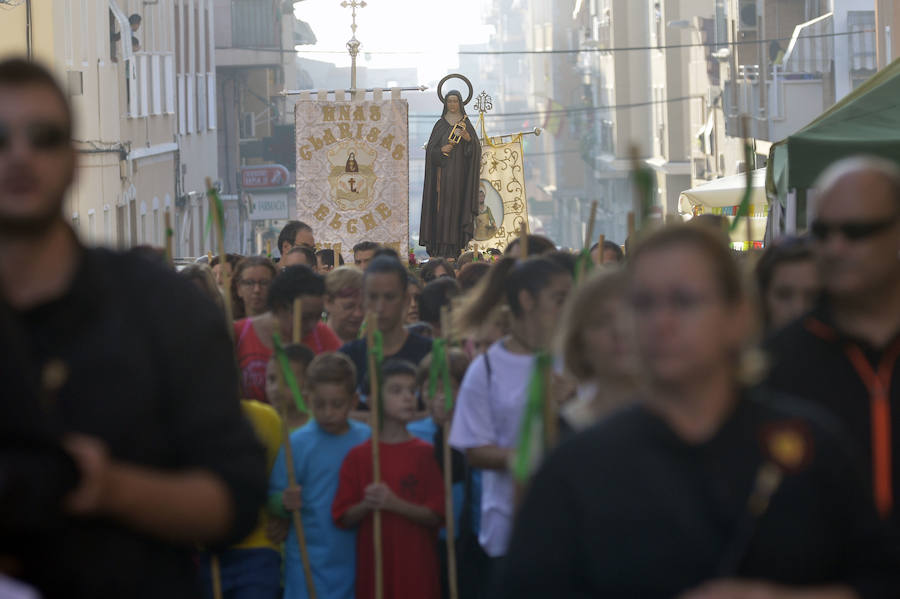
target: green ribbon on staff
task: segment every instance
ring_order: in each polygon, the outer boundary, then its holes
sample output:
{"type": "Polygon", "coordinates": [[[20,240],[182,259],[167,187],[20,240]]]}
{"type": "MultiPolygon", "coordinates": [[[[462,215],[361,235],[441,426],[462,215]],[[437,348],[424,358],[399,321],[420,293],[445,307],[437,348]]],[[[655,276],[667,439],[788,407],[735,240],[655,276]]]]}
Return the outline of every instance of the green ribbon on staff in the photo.
{"type": "MultiPolygon", "coordinates": [[[[215,188],[210,188],[207,192],[208,196],[213,199],[213,201],[218,218],[218,228],[220,236],[224,239],[225,225],[224,227],[225,217],[225,213],[224,204],[215,188]]],[[[214,219],[212,210],[209,210],[204,233],[204,239],[209,236],[209,235],[214,219]]]]}
{"type": "Polygon", "coordinates": [[[305,414],[309,412],[305,403],[295,375],[291,369],[288,357],[281,343],[280,337],[277,333],[273,333],[273,342],[275,355],[281,370],[285,381],[292,395],[298,411],[305,414]]]}
{"type": "Polygon", "coordinates": [[[445,339],[441,338],[436,338],[433,343],[432,348],[431,364],[429,370],[429,397],[433,400],[437,392],[439,378],[443,388],[445,407],[447,414],[453,409],[454,401],[453,395],[447,355],[447,344],[445,339]]]}
{"type": "Polygon", "coordinates": [[[174,231],[171,227],[165,228],[165,241],[164,245],[165,251],[165,258],[167,263],[171,264],[173,261],[172,251],[171,250],[169,240],[174,237],[174,231]]]}
{"type": "Polygon", "coordinates": [[[652,206],[655,182],[655,174],[653,170],[645,166],[638,166],[632,173],[633,182],[640,194],[641,209],[640,220],[640,226],[643,227],[649,217],[650,210],[652,206]]]}
{"type": "Polygon", "coordinates": [[[583,276],[586,277],[592,269],[594,265],[591,257],[590,248],[585,248],[580,251],[576,260],[574,279],[576,283],[580,283],[583,276]]]}
{"type": "Polygon", "coordinates": [[[526,403],[521,423],[513,464],[512,473],[516,480],[523,483],[527,480],[531,472],[535,447],[539,443],[543,425],[545,394],[547,388],[546,381],[546,375],[551,365],[550,355],[543,351],[539,351],[536,355],[532,372],[527,388],[526,403]]]}
{"type": "MultiPolygon", "coordinates": [[[[741,218],[749,218],[750,208],[752,197],[752,169],[750,165],[754,164],[754,154],[752,146],[745,142],[744,146],[746,170],[746,180],[744,192],[736,214],[729,228],[731,232],[735,231],[740,222],[741,218]]],[[[752,247],[752,241],[748,239],[751,244],[752,247]]]]}

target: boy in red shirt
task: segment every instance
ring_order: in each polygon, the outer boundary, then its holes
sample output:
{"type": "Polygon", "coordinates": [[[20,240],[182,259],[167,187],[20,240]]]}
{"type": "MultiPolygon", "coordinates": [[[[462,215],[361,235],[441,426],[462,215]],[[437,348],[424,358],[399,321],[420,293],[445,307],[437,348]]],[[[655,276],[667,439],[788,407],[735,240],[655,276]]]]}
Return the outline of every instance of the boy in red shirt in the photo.
{"type": "Polygon", "coordinates": [[[416,368],[409,362],[389,359],[382,367],[383,411],[380,447],[381,484],[372,484],[372,443],[367,441],[349,452],[341,467],[338,487],[331,513],[338,527],[351,527],[358,525],[356,599],[374,598],[375,584],[373,534],[373,510],[381,510],[384,598],[440,599],[439,566],[436,548],[438,532],[443,523],[444,497],[442,474],[433,456],[433,446],[410,435],[405,426],[416,416],[416,368]]]}

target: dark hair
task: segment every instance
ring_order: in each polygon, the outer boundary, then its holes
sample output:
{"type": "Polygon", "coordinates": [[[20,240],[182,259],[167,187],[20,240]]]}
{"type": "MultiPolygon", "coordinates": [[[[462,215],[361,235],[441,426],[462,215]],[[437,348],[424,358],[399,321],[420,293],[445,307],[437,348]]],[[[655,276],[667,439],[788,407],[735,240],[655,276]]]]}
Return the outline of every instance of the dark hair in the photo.
{"type": "MultiPolygon", "coordinates": [[[[556,246],[552,241],[546,237],[539,235],[527,234],[528,254],[530,256],[539,255],[549,251],[556,251],[556,246]]],[[[518,246],[521,241],[521,237],[515,237],[507,246],[504,251],[504,255],[508,255],[518,246]]]]}
{"type": "MultiPolygon", "coordinates": [[[[460,384],[471,362],[465,352],[458,348],[451,348],[447,350],[447,356],[449,364],[449,370],[451,378],[460,384]]],[[[423,385],[429,378],[431,363],[433,358],[433,354],[429,353],[419,363],[416,377],[418,386],[423,385]]]]}
{"type": "Polygon", "coordinates": [[[408,271],[401,262],[393,258],[386,256],[380,256],[373,259],[364,272],[363,287],[366,281],[371,275],[380,274],[392,274],[396,275],[402,289],[402,293],[406,293],[408,286],[408,271]]]}
{"type": "Polygon", "coordinates": [[[383,246],[379,246],[374,253],[373,257],[386,256],[390,257],[399,261],[400,259],[399,255],[396,250],[392,248],[383,246]]]}
{"type": "Polygon", "coordinates": [[[424,284],[420,277],[413,273],[408,271],[407,277],[407,281],[408,285],[406,286],[412,285],[416,286],[420,291],[424,288],[424,284]]]}
{"type": "Polygon", "coordinates": [[[362,241],[353,246],[352,251],[354,255],[360,251],[364,251],[377,250],[381,247],[378,243],[371,241],[362,241]]]}
{"type": "Polygon", "coordinates": [[[572,253],[565,251],[553,251],[543,254],[543,257],[555,262],[562,267],[574,277],[576,268],[576,257],[572,253]]]}
{"type": "MultiPolygon", "coordinates": [[[[321,257],[323,264],[334,267],[335,266],[335,253],[333,249],[323,249],[316,252],[316,258],[321,257]]],[[[337,255],[338,256],[339,264],[337,265],[344,265],[345,263],[341,254],[339,252],[337,255]]]]}
{"type": "Polygon", "coordinates": [[[73,126],[73,113],[66,94],[61,86],[49,70],[38,64],[21,58],[14,58],[0,62],[0,87],[15,88],[20,88],[32,86],[39,86],[47,88],[59,99],[61,107],[64,113],[65,120],[64,124],[66,137],[71,137],[73,126]]]}
{"type": "Polygon", "coordinates": [[[288,266],[275,276],[268,290],[267,304],[270,310],[287,309],[291,308],[295,299],[304,295],[321,296],[325,295],[325,285],[324,278],[305,265],[288,266]]]}
{"type": "Polygon", "coordinates": [[[268,258],[261,256],[251,256],[242,259],[238,262],[231,277],[230,290],[232,298],[232,305],[233,319],[236,320],[246,317],[246,308],[243,301],[239,296],[237,292],[244,271],[249,268],[262,266],[269,269],[274,279],[277,274],[275,266],[268,258]]]}
{"type": "Polygon", "coordinates": [[[429,283],[437,278],[435,271],[442,266],[450,278],[455,278],[455,271],[453,267],[446,259],[440,258],[430,258],[423,266],[420,272],[420,275],[424,283],[428,284],[429,283]]]}
{"type": "MultiPolygon", "coordinates": [[[[388,358],[382,365],[380,371],[380,380],[381,384],[380,388],[383,393],[383,387],[389,377],[400,375],[405,375],[416,376],[416,366],[409,361],[398,358],[388,358]]],[[[371,373],[368,369],[363,379],[362,388],[368,392],[371,388],[371,373]]]]}
{"type": "Polygon", "coordinates": [[[425,322],[432,324],[440,324],[441,310],[444,306],[450,306],[452,299],[460,294],[460,287],[456,280],[448,277],[441,277],[426,284],[420,296],[418,306],[420,319],[425,322]]]}
{"type": "Polygon", "coordinates": [[[305,379],[306,386],[311,389],[318,385],[325,384],[335,384],[342,385],[351,396],[355,391],[357,374],[355,365],[345,354],[338,352],[326,352],[315,357],[307,367],[305,379]]]}
{"type": "Polygon", "coordinates": [[[142,16],[136,13],[132,13],[128,18],[129,23],[133,25],[136,24],[140,24],[142,21],[142,16]]]}
{"type": "Polygon", "coordinates": [[[406,330],[411,333],[428,338],[434,338],[434,328],[427,322],[418,321],[418,322],[411,324],[405,326],[406,330]]]}
{"type": "MultiPolygon", "coordinates": [[[[608,240],[604,240],[601,252],[600,259],[602,263],[602,254],[608,250],[614,252],[615,256],[615,263],[621,263],[624,259],[624,253],[621,247],[615,242],[608,240]]],[[[595,243],[590,249],[590,253],[598,248],[599,243],[595,243]]]]}
{"type": "Polygon", "coordinates": [[[524,290],[534,297],[550,283],[554,276],[571,274],[560,262],[552,260],[544,256],[535,256],[523,261],[510,257],[504,257],[493,266],[488,273],[471,292],[457,311],[458,316],[454,320],[455,329],[470,330],[483,324],[497,307],[505,302],[514,317],[522,316],[522,307],[519,301],[519,292],[524,290]]]}
{"type": "MultiPolygon", "coordinates": [[[[233,270],[242,259],[242,255],[237,254],[226,253],[226,262],[232,266],[233,270]]],[[[210,268],[211,268],[219,264],[220,260],[220,255],[214,255],[212,260],[209,263],[210,268]]]]}
{"type": "Polygon", "coordinates": [[[290,362],[302,365],[304,369],[308,368],[315,358],[315,353],[311,348],[304,344],[298,343],[290,343],[283,348],[290,362]]]}
{"type": "Polygon", "coordinates": [[[311,268],[315,268],[317,264],[315,251],[310,247],[303,245],[298,245],[293,247],[286,253],[284,257],[291,254],[303,254],[308,264],[311,268]]]}
{"type": "Polygon", "coordinates": [[[789,263],[805,261],[810,261],[814,258],[811,245],[807,238],[799,237],[783,237],[768,246],[758,260],[755,270],[755,279],[759,296],[759,303],[762,309],[764,319],[767,325],[771,320],[765,299],[769,289],[776,270],[781,266],[789,263]]]}
{"type": "Polygon", "coordinates": [[[298,232],[303,231],[312,231],[312,228],[307,224],[301,221],[291,220],[282,229],[277,240],[277,248],[280,254],[284,243],[288,243],[293,246],[298,232]]]}
{"type": "Polygon", "coordinates": [[[710,275],[719,287],[723,299],[730,304],[736,304],[744,297],[739,269],[727,244],[723,242],[722,235],[707,225],[698,225],[690,223],[668,225],[653,232],[636,243],[629,256],[627,269],[632,273],[640,258],[649,253],[663,251],[680,246],[692,247],[707,257],[711,271],[710,275]]]}
{"type": "Polygon", "coordinates": [[[461,269],[456,279],[459,284],[462,291],[464,292],[474,288],[479,281],[484,277],[490,269],[490,264],[486,262],[480,261],[467,264],[461,269]]]}
{"type": "Polygon", "coordinates": [[[502,256],[502,252],[497,248],[489,248],[485,251],[490,255],[493,256],[498,257],[502,256]]]}
{"type": "Polygon", "coordinates": [[[381,377],[382,383],[386,383],[388,378],[392,376],[407,375],[414,377],[416,376],[416,367],[413,363],[406,360],[395,358],[389,358],[381,365],[381,377]]]}

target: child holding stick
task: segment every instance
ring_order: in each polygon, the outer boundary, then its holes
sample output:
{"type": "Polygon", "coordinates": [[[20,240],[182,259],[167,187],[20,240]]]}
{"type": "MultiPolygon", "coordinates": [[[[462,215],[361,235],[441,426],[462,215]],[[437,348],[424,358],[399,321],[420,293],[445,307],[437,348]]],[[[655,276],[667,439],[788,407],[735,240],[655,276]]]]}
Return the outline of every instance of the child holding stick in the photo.
{"type": "MultiPolygon", "coordinates": [[[[267,402],[273,406],[285,406],[284,416],[287,422],[288,430],[293,431],[301,427],[307,423],[308,419],[307,415],[299,411],[291,395],[290,389],[285,385],[279,385],[279,365],[276,357],[272,356],[269,360],[266,367],[266,385],[265,389],[267,402]]],[[[301,389],[303,388],[307,370],[315,356],[314,351],[305,345],[298,343],[285,345],[284,349],[289,361],[290,367],[301,389]]]]}
{"type": "MultiPolygon", "coordinates": [[[[454,514],[459,598],[474,599],[484,596],[486,556],[478,543],[481,495],[481,472],[469,466],[463,453],[452,449],[453,510],[454,514]]],[[[434,396],[430,394],[429,376],[432,363],[433,354],[429,354],[419,365],[417,375],[417,385],[429,411],[429,417],[410,423],[407,428],[415,436],[435,446],[434,456],[437,463],[443,467],[442,453],[444,442],[443,426],[452,420],[452,410],[447,413],[443,387],[438,383],[434,396]]],[[[449,349],[447,354],[451,387],[454,398],[458,395],[459,387],[470,363],[466,353],[459,349],[449,349]]],[[[438,549],[441,562],[441,578],[444,597],[448,597],[446,528],[440,531],[438,549]]]]}
{"type": "MultiPolygon", "coordinates": [[[[239,543],[219,553],[221,588],[224,597],[252,597],[262,599],[277,599],[280,595],[281,587],[280,582],[281,562],[280,539],[272,539],[269,516],[263,508],[255,530],[239,543]]],[[[276,411],[270,406],[254,400],[245,400],[240,401],[244,414],[251,423],[258,439],[265,446],[267,472],[271,472],[280,447],[283,441],[281,419],[276,411]]],[[[203,554],[204,567],[200,568],[205,598],[214,597],[208,554],[203,554]]]]}
{"type": "Polygon", "coordinates": [[[356,599],[369,599],[374,596],[375,580],[373,545],[373,512],[381,510],[382,531],[384,598],[440,599],[438,555],[436,549],[437,535],[444,513],[444,495],[441,471],[434,459],[432,446],[412,436],[406,428],[416,414],[416,369],[411,363],[399,360],[387,360],[382,367],[383,413],[381,420],[380,453],[381,483],[373,484],[372,442],[367,442],[352,449],[341,466],[338,490],[332,508],[333,519],[340,527],[350,528],[358,526],[356,599]]]}
{"type": "MultiPolygon", "coordinates": [[[[349,412],[358,400],[355,390],[355,367],[344,354],[324,353],[315,358],[306,370],[306,398],[313,417],[309,423],[292,433],[290,439],[298,488],[289,489],[284,450],[279,453],[270,481],[270,505],[280,505],[282,514],[300,509],[310,565],[318,599],[352,599],[354,595],[355,561],[355,532],[335,527],[331,517],[331,507],[337,490],[340,467],[347,453],[369,437],[369,428],[365,424],[348,420],[349,412]]],[[[308,592],[295,531],[291,529],[285,545],[285,599],[306,599],[308,592]]]]}

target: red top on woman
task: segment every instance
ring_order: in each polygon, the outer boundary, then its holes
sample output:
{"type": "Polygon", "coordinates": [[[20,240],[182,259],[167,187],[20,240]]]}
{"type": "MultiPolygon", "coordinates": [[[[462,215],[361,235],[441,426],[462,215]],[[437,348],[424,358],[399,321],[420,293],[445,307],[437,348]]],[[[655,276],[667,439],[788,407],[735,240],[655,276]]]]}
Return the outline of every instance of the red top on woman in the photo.
{"type": "MultiPolygon", "coordinates": [[[[274,352],[273,348],[263,343],[257,334],[250,317],[234,322],[234,335],[238,366],[241,372],[242,397],[246,399],[254,399],[268,404],[265,391],[266,365],[274,352]]],[[[302,338],[302,343],[312,349],[316,355],[324,352],[335,351],[341,347],[341,341],[325,323],[319,322],[308,336],[302,338]]]]}

